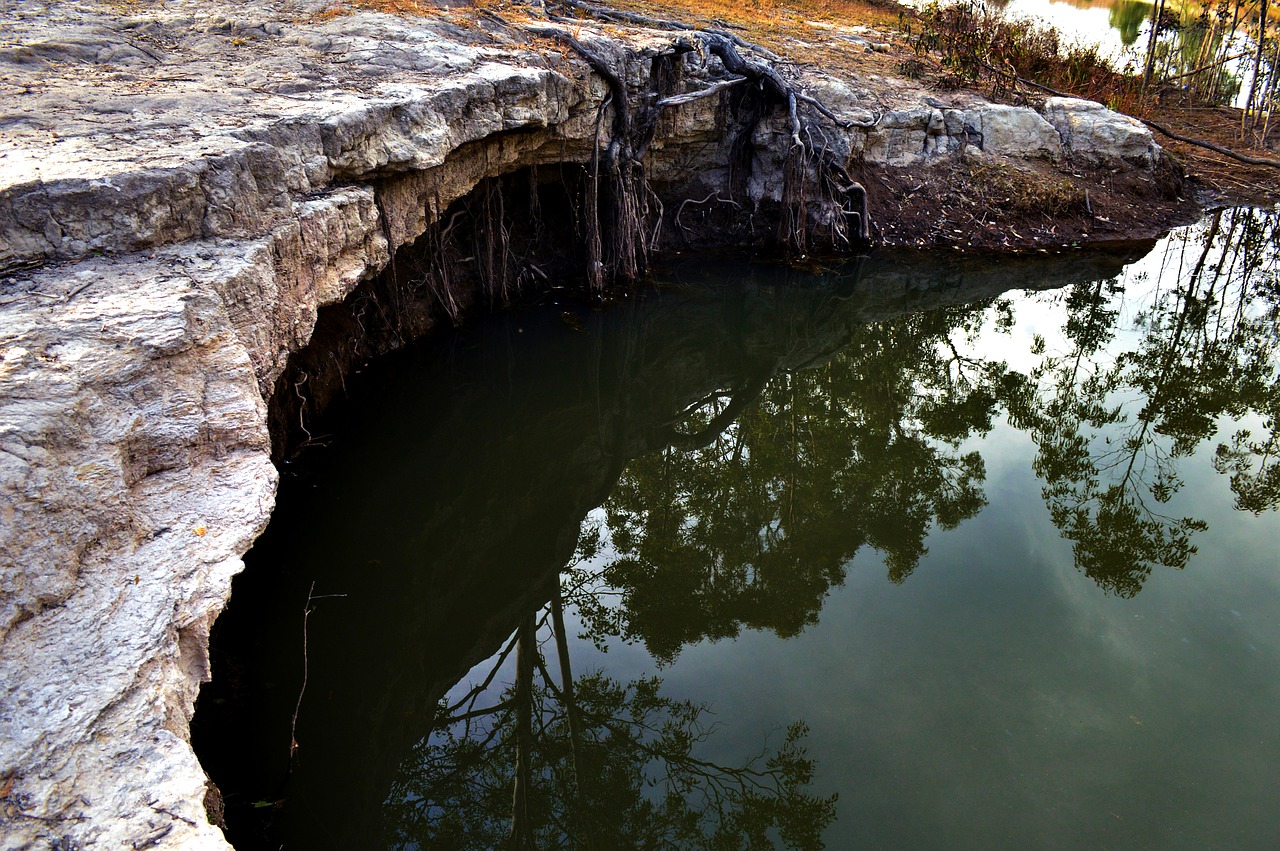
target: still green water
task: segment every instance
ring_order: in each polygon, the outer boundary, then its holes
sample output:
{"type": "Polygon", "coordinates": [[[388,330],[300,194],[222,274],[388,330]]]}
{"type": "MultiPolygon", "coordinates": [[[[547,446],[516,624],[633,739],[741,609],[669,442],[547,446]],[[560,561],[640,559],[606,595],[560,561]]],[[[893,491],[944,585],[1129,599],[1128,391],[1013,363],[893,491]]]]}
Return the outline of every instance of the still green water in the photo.
{"type": "Polygon", "coordinates": [[[198,753],[226,795],[232,838],[240,848],[465,848],[512,847],[1081,848],[1275,848],[1280,830],[1280,443],[1276,442],[1280,225],[1274,213],[1228,209],[1139,251],[980,260],[947,254],[894,255],[811,275],[723,262],[691,262],[668,273],[668,285],[605,311],[551,302],[489,319],[375,365],[352,386],[352,413],[286,482],[272,527],[253,553],[215,636],[215,680],[202,697],[195,730],[198,753]]]}

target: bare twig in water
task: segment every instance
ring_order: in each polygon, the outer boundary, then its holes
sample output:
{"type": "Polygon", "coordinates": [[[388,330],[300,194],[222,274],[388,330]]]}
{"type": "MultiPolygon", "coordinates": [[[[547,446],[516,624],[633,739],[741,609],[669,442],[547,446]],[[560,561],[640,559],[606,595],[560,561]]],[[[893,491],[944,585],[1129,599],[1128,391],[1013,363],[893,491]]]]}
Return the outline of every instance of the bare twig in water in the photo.
{"type": "Polygon", "coordinates": [[[307,684],[308,676],[307,629],[307,621],[312,610],[311,606],[315,584],[313,580],[310,587],[304,610],[302,638],[303,638],[303,679],[291,722],[291,733],[290,756],[291,764],[298,747],[296,739],[296,727],[301,705],[307,684]]]}
{"type": "Polygon", "coordinates": [[[295,392],[300,401],[299,414],[299,421],[300,427],[307,437],[307,442],[311,441],[312,435],[305,425],[305,412],[307,405],[307,400],[305,396],[302,392],[301,387],[308,381],[309,377],[305,371],[301,371],[301,379],[294,383],[295,392]]]}

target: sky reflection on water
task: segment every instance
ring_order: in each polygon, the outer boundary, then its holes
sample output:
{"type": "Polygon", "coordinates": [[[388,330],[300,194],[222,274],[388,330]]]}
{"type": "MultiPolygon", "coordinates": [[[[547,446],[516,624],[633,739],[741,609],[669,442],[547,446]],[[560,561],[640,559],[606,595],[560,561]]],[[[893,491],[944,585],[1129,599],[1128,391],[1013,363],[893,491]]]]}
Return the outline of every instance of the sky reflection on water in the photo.
{"type": "Polygon", "coordinates": [[[309,622],[310,680],[298,721],[299,758],[282,773],[283,747],[243,774],[203,759],[222,789],[281,803],[274,827],[240,814],[241,835],[312,848],[380,835],[392,847],[573,846],[743,847],[753,840],[795,848],[1188,847],[1271,848],[1280,828],[1274,797],[1280,777],[1280,518],[1277,514],[1277,215],[1229,210],[1166,239],[1139,262],[1080,265],[1088,255],[937,264],[936,255],[879,263],[805,282],[776,270],[685,267],[680,276],[715,281],[602,313],[555,307],[515,314],[404,356],[370,385],[357,422],[313,480],[299,480],[238,588],[263,586],[228,610],[252,651],[238,664],[257,697],[226,699],[244,730],[279,730],[296,702],[297,614],[310,586],[347,597],[322,601],[309,622]],[[568,640],[552,634],[558,572],[568,640]],[[572,678],[560,671],[559,648],[571,658],[572,678]]]}
{"type": "MultiPolygon", "coordinates": [[[[1009,294],[1001,307],[987,307],[964,354],[1053,381],[1046,363],[1079,355],[1062,316],[1106,315],[1106,334],[1085,344],[1092,371],[1107,377],[1094,405],[1120,401],[1125,410],[1084,435],[1085,447],[1104,458],[1129,435],[1119,461],[1087,473],[1105,479],[1082,489],[1088,503],[1115,491],[1105,480],[1147,467],[1149,479],[1126,491],[1119,504],[1137,504],[1138,534],[1161,540],[1186,535],[1185,547],[1121,544],[1154,560],[1120,576],[1082,572],[1078,521],[1062,530],[1044,501],[1060,498],[1042,476],[1053,435],[1016,428],[1002,412],[987,433],[965,437],[954,452],[979,451],[985,467],[985,506],[952,529],[933,528],[924,542],[925,552],[898,585],[883,581],[896,572],[872,546],[862,547],[823,600],[818,621],[783,641],[770,628],[744,628],[733,638],[696,640],[672,653],[657,623],[623,626],[611,640],[598,610],[585,621],[570,616],[570,632],[590,633],[607,654],[582,641],[572,646],[574,670],[602,670],[621,682],[653,674],[655,658],[642,648],[657,641],[664,694],[706,703],[720,728],[699,753],[707,760],[726,763],[779,741],[781,726],[795,718],[807,721],[817,796],[838,793],[837,816],[823,835],[830,847],[945,848],[1034,847],[1269,847],[1280,827],[1272,802],[1280,773],[1280,727],[1274,709],[1280,696],[1280,525],[1272,501],[1257,515],[1238,510],[1227,478],[1212,465],[1213,449],[1239,426],[1233,416],[1215,414],[1192,435],[1159,414],[1173,403],[1123,380],[1125,359],[1163,367],[1157,381],[1174,382],[1179,362],[1193,373],[1218,370],[1208,359],[1247,344],[1223,336],[1232,314],[1258,319],[1251,331],[1271,365],[1263,380],[1274,396],[1274,303],[1246,294],[1251,281],[1265,292],[1274,282],[1275,223],[1251,252],[1233,251],[1246,227],[1234,212],[1170,238],[1089,301],[1071,292],[1009,294]],[[1193,339],[1186,316],[1195,313],[1203,327],[1193,339]],[[1171,450],[1172,434],[1188,446],[1171,450]]],[[[584,570],[603,572],[605,595],[623,559],[607,542],[584,570]]],[[[616,495],[592,514],[586,527],[617,528],[616,495]]],[[[1265,408],[1231,412],[1256,430],[1266,424],[1265,408]]],[[[659,488],[662,498],[688,502],[693,492],[659,488]]],[[[622,608],[643,591],[623,588],[622,608]]],[[[1235,367],[1245,371],[1259,364],[1242,355],[1235,367]]],[[[694,530],[708,518],[689,517],[683,527],[694,530]]],[[[742,420],[718,439],[730,443],[742,420]]],[[[651,504],[642,524],[661,509],[651,504]]]]}

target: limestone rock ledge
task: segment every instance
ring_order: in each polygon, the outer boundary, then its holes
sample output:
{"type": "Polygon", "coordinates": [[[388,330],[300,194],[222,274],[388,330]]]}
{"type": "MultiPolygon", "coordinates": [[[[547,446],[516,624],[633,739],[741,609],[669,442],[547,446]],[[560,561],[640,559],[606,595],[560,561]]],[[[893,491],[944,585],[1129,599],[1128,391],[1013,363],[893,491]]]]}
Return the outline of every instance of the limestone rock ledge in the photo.
{"type": "Polygon", "coordinates": [[[95,259],[31,274],[0,306],[0,491],[3,501],[3,598],[0,604],[0,773],[15,778],[6,806],[3,848],[18,848],[62,838],[113,845],[145,842],[165,830],[164,843],[179,847],[226,847],[203,813],[204,776],[187,743],[190,716],[200,682],[208,678],[208,630],[230,594],[230,580],[271,513],[276,483],[260,383],[280,368],[282,353],[305,343],[319,305],[340,299],[387,256],[370,190],[351,188],[301,206],[297,219],[258,241],[228,244],[190,243],[145,257],[95,259]]]}
{"type": "MultiPolygon", "coordinates": [[[[190,718],[200,683],[209,677],[208,632],[230,594],[230,580],[271,514],[277,477],[270,455],[266,400],[290,353],[308,343],[319,307],[341,300],[388,262],[387,233],[371,183],[342,186],[343,182],[439,167],[451,152],[478,139],[567,121],[573,93],[566,77],[546,69],[473,62],[469,72],[368,97],[343,95],[279,113],[226,137],[216,121],[200,151],[141,145],[133,170],[90,149],[41,160],[43,172],[25,171],[31,150],[9,148],[0,162],[0,257],[9,274],[0,284],[0,783],[0,848],[228,847],[204,813],[205,776],[188,744],[190,718]]],[[[429,188],[447,194],[466,190],[439,179],[429,188]]],[[[424,219],[419,197],[404,217],[424,219]]],[[[57,44],[89,44],[64,36],[57,44]]]]}
{"type": "MultiPolygon", "coordinates": [[[[16,42],[0,49],[0,91],[7,123],[0,139],[0,789],[0,848],[228,847],[203,810],[205,776],[188,744],[188,725],[199,684],[209,676],[208,630],[228,600],[231,578],[272,512],[277,475],[270,461],[266,405],[290,354],[309,343],[319,307],[340,301],[388,263],[389,251],[421,234],[429,220],[483,177],[535,163],[586,160],[604,87],[599,80],[575,78],[564,56],[544,55],[497,32],[484,47],[433,26],[375,14],[320,21],[307,3],[180,2],[131,4],[148,13],[120,19],[93,2],[59,4],[66,16],[2,6],[0,20],[16,42]]],[[[969,101],[934,107],[915,89],[857,90],[837,80],[813,78],[810,89],[848,117],[880,116],[875,128],[849,132],[843,150],[873,166],[912,167],[964,152],[1052,162],[1086,155],[1109,164],[1118,139],[1129,168],[1151,168],[1160,153],[1148,133],[1095,106],[1064,101],[1038,112],[969,101]]],[[[671,175],[690,150],[714,149],[720,119],[711,98],[678,110],[655,150],[655,172],[671,175]]],[[[780,191],[780,180],[753,189],[761,198],[780,191]]],[[[631,45],[668,37],[637,35],[631,45]]]]}

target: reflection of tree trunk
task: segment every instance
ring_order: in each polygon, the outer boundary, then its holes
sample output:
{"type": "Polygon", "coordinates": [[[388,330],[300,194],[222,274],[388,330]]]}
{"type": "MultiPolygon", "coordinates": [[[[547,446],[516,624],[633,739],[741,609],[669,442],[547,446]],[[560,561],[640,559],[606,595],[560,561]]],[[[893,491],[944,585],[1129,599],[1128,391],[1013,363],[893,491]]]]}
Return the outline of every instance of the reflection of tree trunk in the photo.
{"type": "Polygon", "coordinates": [[[671,448],[685,452],[706,448],[726,429],[731,425],[745,407],[756,399],[774,374],[770,371],[761,373],[745,382],[743,386],[732,394],[729,404],[700,431],[690,434],[680,432],[673,427],[659,436],[671,448]]]}
{"type": "Polygon", "coordinates": [[[1219,227],[1221,218],[1219,214],[1214,216],[1211,227],[1206,236],[1201,254],[1188,280],[1182,299],[1182,305],[1173,334],[1162,360],[1160,372],[1152,385],[1152,391],[1146,406],[1138,416],[1142,424],[1120,486],[1122,490],[1127,486],[1138,455],[1142,450],[1148,430],[1164,401],[1164,386],[1180,353],[1181,343],[1187,324],[1192,302],[1198,291],[1201,277],[1219,227]]]}
{"type": "Polygon", "coordinates": [[[1061,409],[1058,415],[1059,420],[1065,411],[1065,403],[1064,398],[1069,399],[1074,396],[1079,371],[1081,367],[1085,353],[1085,345],[1083,340],[1093,340],[1098,323],[1098,318],[1103,302],[1102,295],[1104,283],[1104,279],[1098,279],[1094,284],[1094,291],[1090,300],[1090,311],[1089,320],[1086,326],[1087,330],[1082,336],[1082,342],[1078,343],[1076,349],[1076,355],[1068,381],[1064,383],[1064,388],[1070,388],[1058,399],[1061,409]]]}
{"type": "Polygon", "coordinates": [[[1203,272],[1209,254],[1220,227],[1222,211],[1217,209],[1213,216],[1210,228],[1206,235],[1202,251],[1191,276],[1190,285],[1196,286],[1203,272]]]}
{"type": "MultiPolygon", "coordinates": [[[[1224,248],[1224,257],[1214,266],[1214,276],[1210,286],[1215,286],[1223,276],[1224,272],[1234,268],[1236,257],[1234,256],[1239,250],[1235,243],[1234,235],[1239,221],[1239,208],[1233,208],[1230,214],[1228,228],[1223,240],[1224,248]],[[1225,249],[1231,249],[1233,253],[1231,263],[1227,263],[1225,249]]],[[[1229,273],[1223,287],[1229,285],[1231,278],[1229,273]]],[[[1222,211],[1218,211],[1219,216],[1222,211]]]]}
{"type": "MultiPolygon", "coordinates": [[[[1228,286],[1235,272],[1237,265],[1243,266],[1234,317],[1232,335],[1241,327],[1244,321],[1246,306],[1249,302],[1252,283],[1248,268],[1248,252],[1245,246],[1246,239],[1234,239],[1234,233],[1238,219],[1245,219],[1238,208],[1232,211],[1232,228],[1224,242],[1224,246],[1229,246],[1231,251],[1229,267],[1226,262],[1219,262],[1217,269],[1221,270],[1224,266],[1228,266],[1227,277],[1228,286]]],[[[1247,232],[1248,228],[1246,224],[1241,228],[1247,232]]]]}
{"type": "Polygon", "coordinates": [[[594,847],[591,814],[586,802],[586,755],[582,745],[581,721],[575,697],[566,633],[564,625],[561,589],[557,581],[551,605],[552,621],[559,663],[564,704],[569,726],[576,801],[578,810],[578,824],[582,831],[583,846],[594,847]]]}
{"type": "Polygon", "coordinates": [[[787,520],[788,532],[794,533],[795,495],[798,461],[797,410],[797,390],[796,386],[798,379],[795,374],[788,375],[790,395],[791,456],[789,467],[789,478],[787,502],[787,520]]]}
{"type": "Polygon", "coordinates": [[[522,622],[518,630],[517,664],[515,697],[517,726],[517,750],[516,773],[513,789],[512,826],[508,844],[509,849],[529,849],[533,847],[531,826],[529,818],[528,800],[531,781],[532,737],[532,682],[537,650],[535,641],[536,625],[534,613],[530,613],[522,622]]]}

